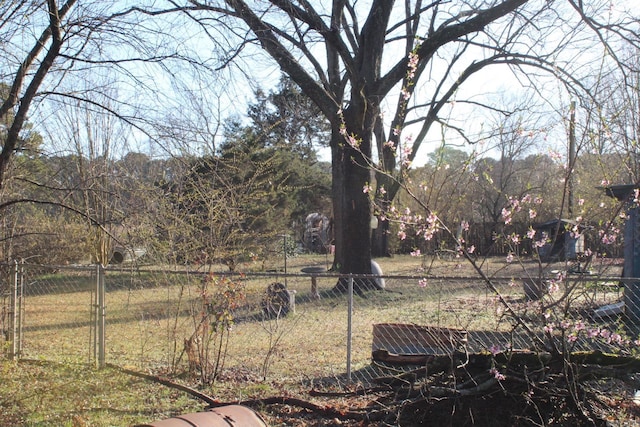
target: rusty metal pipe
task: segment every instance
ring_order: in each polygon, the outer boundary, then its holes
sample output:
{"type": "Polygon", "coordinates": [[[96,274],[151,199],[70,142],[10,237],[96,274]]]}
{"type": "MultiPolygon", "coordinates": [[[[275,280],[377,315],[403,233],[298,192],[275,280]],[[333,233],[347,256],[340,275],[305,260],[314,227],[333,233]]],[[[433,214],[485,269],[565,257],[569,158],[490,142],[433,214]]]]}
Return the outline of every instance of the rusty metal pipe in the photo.
{"type": "Polygon", "coordinates": [[[141,424],[133,427],[228,427],[232,426],[245,427],[268,427],[263,418],[255,411],[247,407],[239,405],[227,405],[202,412],[186,414],[163,420],[156,421],[149,424],[141,424]]]}

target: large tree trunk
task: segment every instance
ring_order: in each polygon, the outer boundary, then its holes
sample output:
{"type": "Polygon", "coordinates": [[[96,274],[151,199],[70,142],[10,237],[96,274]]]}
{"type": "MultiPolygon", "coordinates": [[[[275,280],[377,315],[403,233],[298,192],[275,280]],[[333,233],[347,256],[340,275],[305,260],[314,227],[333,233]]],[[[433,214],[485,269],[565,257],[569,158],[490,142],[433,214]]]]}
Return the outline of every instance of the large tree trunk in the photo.
{"type": "Polygon", "coordinates": [[[334,229],[336,248],[333,268],[342,273],[366,274],[371,273],[370,201],[363,188],[370,181],[368,168],[356,166],[358,158],[363,157],[360,153],[346,144],[333,144],[332,187],[333,193],[334,229]]]}
{"type": "MultiPolygon", "coordinates": [[[[341,273],[362,274],[371,274],[371,202],[367,193],[362,190],[371,182],[370,168],[367,163],[371,156],[371,132],[366,124],[376,118],[364,117],[367,113],[364,101],[359,109],[355,102],[344,113],[344,124],[347,130],[347,134],[353,136],[358,142],[357,147],[351,146],[340,127],[333,126],[332,135],[332,184],[334,223],[334,231],[336,247],[333,269],[341,273]]],[[[359,293],[365,290],[378,288],[376,282],[370,279],[364,280],[356,278],[354,282],[354,290],[359,293]]],[[[347,280],[338,280],[335,290],[342,291],[346,290],[347,280]]]]}

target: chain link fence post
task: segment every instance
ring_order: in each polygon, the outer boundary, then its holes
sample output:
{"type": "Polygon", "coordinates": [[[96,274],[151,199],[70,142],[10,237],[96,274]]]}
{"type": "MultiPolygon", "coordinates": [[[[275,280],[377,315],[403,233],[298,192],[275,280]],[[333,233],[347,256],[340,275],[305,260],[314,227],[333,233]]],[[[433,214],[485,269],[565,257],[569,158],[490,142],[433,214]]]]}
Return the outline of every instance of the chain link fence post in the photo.
{"type": "Polygon", "coordinates": [[[16,259],[14,263],[13,279],[11,285],[9,308],[8,312],[9,322],[8,341],[9,339],[9,360],[15,360],[18,355],[17,348],[18,315],[18,285],[19,281],[18,274],[18,263],[16,259]]]}
{"type": "Polygon", "coordinates": [[[22,258],[19,269],[17,266],[18,272],[18,279],[17,312],[18,325],[17,332],[17,352],[18,358],[23,356],[24,329],[25,319],[24,321],[26,305],[24,299],[25,291],[25,260],[22,258]]]}
{"type": "Polygon", "coordinates": [[[97,360],[98,358],[98,341],[97,334],[99,319],[98,315],[99,311],[98,297],[100,286],[100,271],[99,264],[95,264],[95,286],[91,291],[90,327],[89,333],[91,350],[89,358],[89,364],[93,362],[96,367],[98,364],[97,360]]]}
{"type": "Polygon", "coordinates": [[[347,326],[347,364],[346,362],[347,380],[350,384],[352,380],[351,364],[352,360],[352,324],[353,302],[353,292],[354,288],[353,283],[354,281],[353,276],[350,276],[348,280],[348,303],[347,326]]]}
{"type": "Polygon", "coordinates": [[[98,368],[104,368],[105,364],[105,353],[106,337],[105,333],[106,319],[105,290],[105,272],[104,268],[101,264],[97,264],[97,278],[96,301],[96,333],[97,355],[96,359],[98,368]]]}
{"type": "Polygon", "coordinates": [[[106,317],[105,294],[105,277],[104,267],[100,264],[96,264],[96,283],[94,300],[92,313],[93,321],[92,334],[94,338],[93,343],[93,359],[98,368],[103,368],[105,365],[105,350],[106,342],[105,333],[106,317]]]}
{"type": "Polygon", "coordinates": [[[24,260],[20,263],[15,259],[14,265],[12,285],[10,293],[10,304],[8,313],[9,319],[9,325],[8,338],[10,342],[9,347],[9,359],[14,360],[18,359],[22,356],[23,336],[24,312],[24,260]]]}

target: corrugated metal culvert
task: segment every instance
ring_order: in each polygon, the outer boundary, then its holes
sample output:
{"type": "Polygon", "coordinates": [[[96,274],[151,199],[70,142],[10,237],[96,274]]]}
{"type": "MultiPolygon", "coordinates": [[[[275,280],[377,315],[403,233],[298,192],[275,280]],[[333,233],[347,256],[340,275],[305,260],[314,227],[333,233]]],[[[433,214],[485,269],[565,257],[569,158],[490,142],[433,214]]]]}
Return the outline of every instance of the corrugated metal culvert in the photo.
{"type": "Polygon", "coordinates": [[[141,424],[134,427],[228,427],[232,426],[247,427],[268,427],[263,418],[255,411],[247,407],[239,405],[229,405],[211,409],[205,412],[191,413],[178,416],[168,419],[156,421],[149,424],[141,424]]]}

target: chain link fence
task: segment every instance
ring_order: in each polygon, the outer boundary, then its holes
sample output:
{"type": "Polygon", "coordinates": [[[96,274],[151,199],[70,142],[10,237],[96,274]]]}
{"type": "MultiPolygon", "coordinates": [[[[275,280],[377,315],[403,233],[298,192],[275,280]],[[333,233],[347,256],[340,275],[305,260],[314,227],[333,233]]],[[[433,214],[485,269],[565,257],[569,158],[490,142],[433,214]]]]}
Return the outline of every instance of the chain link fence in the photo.
{"type": "Polygon", "coordinates": [[[7,353],[10,358],[50,359],[60,361],[94,363],[97,354],[96,331],[96,309],[98,302],[96,296],[100,276],[98,267],[64,267],[38,266],[15,263],[1,266],[0,293],[2,300],[0,324],[6,344],[7,353]]]}
{"type": "Polygon", "coordinates": [[[569,350],[605,349],[609,351],[633,351],[636,341],[635,322],[627,322],[629,306],[637,303],[625,296],[639,279],[620,278],[620,267],[570,274],[565,270],[545,269],[532,274],[516,276],[497,269],[487,274],[479,263],[476,275],[465,276],[422,274],[378,276],[338,276],[314,266],[296,275],[279,271],[246,274],[148,269],[119,269],[96,267],[54,267],[19,264],[1,266],[0,298],[2,302],[0,324],[6,357],[115,365],[153,372],[169,374],[189,371],[205,381],[220,380],[269,379],[311,381],[369,382],[391,365],[418,363],[423,355],[484,352],[538,348],[569,350]]]}

